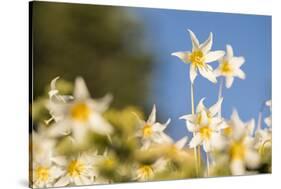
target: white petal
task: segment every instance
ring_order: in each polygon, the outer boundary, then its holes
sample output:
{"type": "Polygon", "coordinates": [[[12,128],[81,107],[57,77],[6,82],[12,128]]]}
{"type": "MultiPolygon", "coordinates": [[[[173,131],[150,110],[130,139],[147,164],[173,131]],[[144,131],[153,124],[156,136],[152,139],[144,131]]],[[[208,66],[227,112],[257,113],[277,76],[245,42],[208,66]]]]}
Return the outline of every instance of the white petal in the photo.
{"type": "Polygon", "coordinates": [[[245,58],[243,57],[233,57],[228,61],[236,68],[240,68],[244,63],[245,62],[245,58]]]}
{"type": "Polygon", "coordinates": [[[113,129],[111,125],[100,115],[96,113],[93,113],[90,117],[90,127],[93,131],[94,132],[95,132],[102,135],[108,135],[112,133],[113,129]]]}
{"type": "Polygon", "coordinates": [[[165,130],[167,126],[167,125],[162,124],[158,123],[156,123],[152,125],[152,127],[153,131],[157,132],[161,132],[165,130]]]}
{"type": "Polygon", "coordinates": [[[268,118],[267,116],[264,120],[264,121],[266,124],[266,125],[270,127],[272,124],[272,119],[270,115],[268,118]]]}
{"type": "Polygon", "coordinates": [[[231,168],[232,175],[243,175],[245,172],[244,162],[241,160],[232,160],[230,166],[230,170],[231,168]]]}
{"type": "Polygon", "coordinates": [[[94,99],[96,100],[89,99],[86,101],[89,106],[95,111],[100,112],[98,113],[102,113],[107,110],[113,98],[114,97],[110,94],[106,94],[105,96],[99,99],[94,99]]]}
{"type": "Polygon", "coordinates": [[[68,177],[66,176],[62,177],[54,184],[54,187],[58,187],[67,186],[68,185],[70,181],[68,177]]]}
{"type": "Polygon", "coordinates": [[[87,125],[76,122],[74,122],[73,125],[72,131],[72,135],[76,143],[77,142],[78,144],[82,144],[82,143],[84,140],[88,130],[87,125]]]}
{"type": "Polygon", "coordinates": [[[204,110],[200,112],[201,116],[200,123],[198,123],[202,126],[208,125],[209,121],[209,119],[207,115],[206,110],[205,112],[204,110]]]}
{"type": "Polygon", "coordinates": [[[179,149],[181,149],[186,145],[188,138],[186,135],[185,137],[184,137],[175,143],[176,147],[179,149]]]}
{"type": "Polygon", "coordinates": [[[203,44],[200,45],[200,49],[205,53],[209,52],[211,49],[213,41],[213,35],[211,31],[208,38],[203,44]]]}
{"type": "Polygon", "coordinates": [[[188,63],[189,58],[188,60],[188,58],[190,54],[190,52],[188,51],[184,52],[175,52],[170,55],[172,55],[177,57],[183,61],[184,63],[188,63]]]}
{"type": "Polygon", "coordinates": [[[191,83],[194,83],[194,81],[197,76],[197,70],[195,66],[191,65],[190,68],[190,79],[191,83]]]}
{"type": "Polygon", "coordinates": [[[226,79],[226,87],[229,88],[232,86],[234,79],[235,78],[231,76],[227,76],[226,79]]]}
{"type": "Polygon", "coordinates": [[[245,79],[246,78],[246,74],[240,69],[236,69],[238,70],[235,70],[234,75],[235,73],[235,76],[239,77],[241,79],[245,79]]]}
{"type": "Polygon", "coordinates": [[[189,114],[187,115],[182,116],[178,119],[183,119],[190,122],[194,122],[194,121],[196,117],[197,116],[191,115],[193,114],[189,114]]]}
{"type": "Polygon", "coordinates": [[[230,60],[233,56],[234,55],[233,50],[231,45],[226,45],[226,55],[228,60],[230,60]]]}
{"type": "Polygon", "coordinates": [[[186,126],[188,131],[190,132],[194,132],[198,130],[198,127],[194,124],[190,122],[186,122],[186,126]]]}
{"type": "Polygon", "coordinates": [[[260,157],[258,153],[256,151],[252,150],[247,150],[245,154],[245,160],[248,167],[249,165],[249,168],[257,168],[259,165],[260,161],[260,157]]]}
{"type": "Polygon", "coordinates": [[[68,120],[65,120],[61,121],[51,125],[47,130],[47,135],[50,137],[57,137],[66,135],[70,134],[71,130],[72,123],[68,120]]]}
{"type": "Polygon", "coordinates": [[[204,104],[205,97],[201,99],[198,104],[196,108],[196,112],[198,113],[202,111],[205,111],[206,109],[205,105],[204,104]]]}
{"type": "Polygon", "coordinates": [[[256,120],[252,119],[247,123],[246,122],[246,127],[248,135],[252,136],[254,133],[255,125],[255,121],[256,120]]]}
{"type": "Polygon", "coordinates": [[[58,76],[52,80],[50,86],[51,91],[52,90],[56,90],[56,84],[57,80],[61,77],[58,76]]]}
{"type": "Polygon", "coordinates": [[[237,140],[241,138],[244,134],[244,131],[245,127],[243,122],[241,121],[237,111],[235,110],[233,110],[233,112],[231,116],[231,120],[233,128],[233,137],[237,140]]]}
{"type": "Polygon", "coordinates": [[[154,103],[152,111],[147,121],[148,124],[154,124],[156,120],[156,107],[154,103]]]}
{"type": "Polygon", "coordinates": [[[90,95],[89,94],[88,89],[83,78],[81,77],[77,77],[75,81],[74,92],[74,97],[78,100],[84,100],[88,98],[89,98],[90,95]]]}
{"type": "Polygon", "coordinates": [[[193,148],[201,144],[202,143],[202,139],[199,133],[196,133],[191,140],[189,144],[190,148],[193,148]]]}
{"type": "Polygon", "coordinates": [[[80,176],[80,178],[82,185],[88,185],[92,184],[91,180],[84,176],[80,176]]]}
{"type": "Polygon", "coordinates": [[[223,101],[223,98],[221,98],[216,102],[218,103],[216,103],[212,106],[209,108],[209,111],[211,115],[211,117],[213,117],[221,110],[221,106],[223,101]]]}
{"type": "Polygon", "coordinates": [[[195,50],[199,48],[199,42],[196,36],[192,31],[188,29],[189,34],[192,42],[192,48],[193,46],[192,50],[195,50]]]}
{"type": "Polygon", "coordinates": [[[211,141],[210,140],[212,148],[216,149],[217,150],[223,150],[225,147],[227,143],[227,142],[224,137],[221,137],[223,136],[219,133],[215,132],[212,134],[211,141]]]}
{"type": "Polygon", "coordinates": [[[209,65],[207,70],[204,66],[204,68],[199,68],[199,71],[201,75],[210,81],[214,83],[218,83],[217,82],[216,76],[213,71],[212,72],[209,65]]]}
{"type": "Polygon", "coordinates": [[[206,54],[206,57],[205,62],[207,63],[211,62],[216,61],[223,57],[225,53],[226,52],[222,51],[218,50],[220,51],[212,51],[207,53],[209,54],[206,54]]]}

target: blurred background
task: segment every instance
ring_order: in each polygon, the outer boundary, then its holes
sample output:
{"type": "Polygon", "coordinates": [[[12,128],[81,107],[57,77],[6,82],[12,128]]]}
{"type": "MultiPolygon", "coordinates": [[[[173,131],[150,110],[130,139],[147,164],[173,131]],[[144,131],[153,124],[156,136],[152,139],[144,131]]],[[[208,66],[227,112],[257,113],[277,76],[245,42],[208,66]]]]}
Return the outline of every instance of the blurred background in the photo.
{"type": "MultiPolygon", "coordinates": [[[[33,87],[35,100],[47,94],[49,82],[57,76],[61,77],[70,89],[76,76],[84,77],[93,98],[101,97],[110,91],[114,96],[113,107],[122,108],[131,105],[139,107],[148,116],[154,103],[158,108],[157,114],[159,122],[164,122],[169,118],[173,119],[167,131],[173,138],[178,139],[188,134],[184,122],[178,119],[180,116],[191,113],[190,96],[189,67],[176,58],[171,56],[171,52],[191,50],[191,43],[186,29],[192,29],[201,43],[208,37],[209,32],[213,32],[214,36],[213,50],[224,50],[226,44],[231,44],[235,55],[245,57],[246,61],[242,68],[246,74],[246,80],[235,79],[233,86],[229,89],[224,88],[223,93],[224,98],[222,115],[228,118],[235,107],[244,121],[254,118],[256,119],[264,101],[271,98],[271,17],[265,16],[230,14],[142,8],[136,8],[58,3],[35,2],[32,10],[33,38],[33,74],[34,78],[33,87]]],[[[215,85],[200,76],[195,80],[195,105],[201,98],[206,97],[205,101],[207,106],[214,104],[217,100],[219,84],[215,85]]],[[[264,115],[269,115],[268,109],[263,109],[264,115]]],[[[213,68],[217,68],[217,63],[212,63],[213,68]]]]}

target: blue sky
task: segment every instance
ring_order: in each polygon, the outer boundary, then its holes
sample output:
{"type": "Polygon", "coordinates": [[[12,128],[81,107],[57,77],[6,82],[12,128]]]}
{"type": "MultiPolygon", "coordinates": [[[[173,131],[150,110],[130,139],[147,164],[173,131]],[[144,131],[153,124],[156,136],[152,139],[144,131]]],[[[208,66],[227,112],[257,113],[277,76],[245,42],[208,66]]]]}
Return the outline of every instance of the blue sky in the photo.
{"type": "MultiPolygon", "coordinates": [[[[242,120],[246,121],[252,118],[256,119],[261,106],[264,101],[271,98],[271,17],[267,16],[215,13],[157,9],[130,8],[130,11],[134,12],[144,24],[145,28],[146,42],[147,48],[151,50],[155,57],[150,93],[151,93],[149,104],[156,103],[158,110],[158,116],[160,120],[164,122],[167,118],[172,118],[172,123],[167,131],[173,138],[177,139],[187,134],[184,121],[178,119],[180,116],[191,113],[190,95],[189,66],[183,63],[177,58],[170,55],[174,51],[191,50],[191,44],[187,29],[191,29],[197,36],[200,42],[204,41],[208,37],[209,32],[213,32],[214,36],[213,50],[224,50],[226,44],[231,44],[234,50],[234,55],[245,57],[246,61],[242,68],[246,74],[246,80],[241,80],[236,78],[231,88],[223,90],[224,101],[222,106],[223,110],[222,115],[228,119],[232,111],[235,107],[238,111],[242,120]]],[[[206,97],[205,103],[208,107],[217,101],[219,84],[213,84],[200,76],[195,79],[195,105],[202,97],[206,97]]],[[[270,113],[265,107],[263,115],[266,116],[270,113]]],[[[210,64],[215,68],[219,63],[215,62],[210,64]]]]}

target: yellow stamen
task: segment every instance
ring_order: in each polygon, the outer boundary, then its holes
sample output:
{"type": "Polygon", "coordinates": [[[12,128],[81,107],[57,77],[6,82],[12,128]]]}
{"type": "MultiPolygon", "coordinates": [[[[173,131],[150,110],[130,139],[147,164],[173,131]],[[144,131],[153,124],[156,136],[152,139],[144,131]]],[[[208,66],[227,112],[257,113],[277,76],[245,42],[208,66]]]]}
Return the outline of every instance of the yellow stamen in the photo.
{"type": "Polygon", "coordinates": [[[49,170],[48,168],[39,166],[39,168],[38,166],[35,170],[35,178],[40,181],[47,181],[49,177],[49,170]]]}
{"type": "Polygon", "coordinates": [[[223,134],[229,137],[232,135],[233,131],[232,127],[230,126],[229,126],[224,129],[223,130],[223,134]]]}
{"type": "Polygon", "coordinates": [[[189,61],[197,68],[201,68],[205,67],[205,57],[202,51],[200,50],[195,50],[197,51],[193,51],[188,57],[188,61],[189,61]]]}
{"type": "Polygon", "coordinates": [[[208,126],[204,126],[206,127],[201,127],[199,130],[199,132],[202,138],[206,140],[210,139],[212,132],[211,128],[208,126]]]}
{"type": "Polygon", "coordinates": [[[140,166],[138,170],[138,172],[143,178],[147,179],[152,177],[154,173],[153,171],[153,167],[152,169],[151,165],[142,165],[144,166],[140,166]]]}
{"type": "Polygon", "coordinates": [[[152,134],[153,133],[152,126],[148,124],[146,124],[143,128],[143,136],[146,137],[150,137],[152,134]]]}
{"type": "Polygon", "coordinates": [[[220,68],[220,72],[221,70],[222,74],[227,75],[231,75],[233,71],[233,69],[231,65],[230,65],[228,61],[225,60],[221,63],[220,68]]]}
{"type": "Polygon", "coordinates": [[[82,122],[84,122],[88,120],[90,115],[90,111],[91,111],[89,107],[84,103],[79,103],[75,104],[72,108],[70,114],[71,112],[71,117],[75,120],[82,122]]]}
{"type": "Polygon", "coordinates": [[[245,145],[240,141],[238,142],[233,142],[231,146],[230,147],[230,153],[231,159],[238,160],[244,159],[245,155],[245,145]]]}
{"type": "Polygon", "coordinates": [[[67,173],[72,177],[80,176],[85,169],[85,165],[81,162],[77,160],[72,160],[69,164],[68,166],[67,173]]]}

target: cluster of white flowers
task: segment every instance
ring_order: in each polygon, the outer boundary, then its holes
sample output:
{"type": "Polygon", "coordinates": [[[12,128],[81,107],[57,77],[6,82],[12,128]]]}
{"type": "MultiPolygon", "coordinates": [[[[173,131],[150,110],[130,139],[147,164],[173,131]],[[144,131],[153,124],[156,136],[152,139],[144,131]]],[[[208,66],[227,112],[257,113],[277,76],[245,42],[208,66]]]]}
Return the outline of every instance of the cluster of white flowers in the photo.
{"type": "MultiPolygon", "coordinates": [[[[193,133],[193,137],[189,144],[190,148],[195,148],[203,144],[203,148],[206,153],[208,162],[208,155],[220,151],[227,153],[230,164],[230,170],[233,175],[240,175],[246,173],[246,168],[257,168],[260,163],[260,155],[257,153],[267,147],[271,147],[271,116],[265,118],[265,122],[269,128],[259,128],[255,130],[255,123],[254,119],[244,124],[240,119],[236,110],[234,110],[230,120],[228,121],[221,117],[221,107],[223,100],[222,95],[220,90],[217,103],[210,107],[209,109],[204,106],[204,102],[205,98],[201,99],[194,113],[183,116],[180,119],[186,120],[187,130],[193,133]]],[[[226,45],[226,55],[224,51],[210,51],[213,43],[213,34],[210,33],[209,37],[204,43],[200,44],[195,34],[190,29],[189,32],[192,44],[192,52],[188,51],[184,52],[176,52],[171,54],[181,59],[185,63],[190,63],[190,79],[192,87],[197,74],[197,70],[199,70],[200,74],[215,84],[217,81],[216,77],[225,76],[226,86],[229,89],[232,85],[235,77],[242,79],[246,79],[246,74],[239,68],[244,64],[245,60],[244,57],[238,57],[234,56],[233,50],[231,45],[226,45]],[[215,70],[207,63],[218,61],[220,65],[215,70]]],[[[271,100],[266,102],[267,106],[271,107],[271,100]]],[[[214,157],[212,162],[216,162],[216,158],[214,157]]],[[[193,88],[191,96],[193,96],[193,88]]],[[[200,151],[195,153],[201,153],[200,151]]]]}
{"type": "MultiPolygon", "coordinates": [[[[221,93],[216,103],[208,108],[204,104],[205,98],[201,98],[195,110],[192,87],[191,95],[192,113],[179,117],[185,121],[188,132],[193,133],[193,138],[188,141],[187,135],[176,142],[164,132],[172,120],[168,119],[164,124],[156,121],[156,106],[154,105],[151,113],[146,121],[133,112],[137,120],[136,129],[133,136],[140,144],[138,151],[144,154],[153,147],[161,145],[168,149],[167,153],[151,163],[135,163],[129,166],[132,181],[143,181],[152,180],[157,173],[167,169],[170,159],[185,155],[190,151],[194,150],[194,157],[197,168],[197,176],[204,176],[198,173],[201,168],[206,176],[210,176],[210,169],[220,163],[222,158],[226,158],[231,175],[238,175],[250,173],[260,166],[262,156],[266,149],[271,147],[271,115],[263,120],[268,127],[261,127],[261,123],[256,128],[254,119],[244,123],[239,117],[238,112],[234,110],[229,120],[221,116],[223,99],[221,93]],[[201,166],[201,144],[206,155],[206,163],[201,166]]],[[[36,188],[111,183],[115,181],[106,178],[100,174],[99,165],[105,165],[113,168],[117,161],[105,150],[101,153],[96,150],[86,151],[73,155],[62,155],[55,150],[57,140],[63,137],[68,137],[73,145],[83,145],[88,133],[95,133],[106,138],[110,142],[115,135],[116,129],[104,116],[113,97],[109,94],[100,99],[92,99],[83,78],[79,77],[75,80],[73,95],[62,95],[56,86],[59,76],[51,81],[47,107],[51,118],[45,121],[46,126],[40,126],[32,132],[32,186],[36,188]]],[[[192,51],[172,53],[186,63],[190,63],[190,76],[191,86],[193,86],[198,71],[205,78],[216,84],[218,76],[224,76],[226,80],[226,87],[231,88],[235,76],[245,80],[245,74],[240,68],[245,61],[243,57],[235,57],[231,45],[226,46],[226,56],[224,51],[211,51],[213,40],[212,32],[206,41],[200,44],[194,33],[189,29],[192,45],[192,51]],[[219,61],[219,66],[215,70],[207,63],[219,61]]],[[[271,100],[265,103],[271,108],[271,100]]],[[[114,170],[119,173],[123,170],[114,170]]]]}

